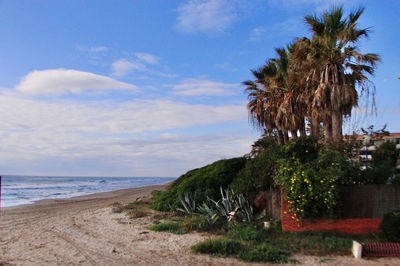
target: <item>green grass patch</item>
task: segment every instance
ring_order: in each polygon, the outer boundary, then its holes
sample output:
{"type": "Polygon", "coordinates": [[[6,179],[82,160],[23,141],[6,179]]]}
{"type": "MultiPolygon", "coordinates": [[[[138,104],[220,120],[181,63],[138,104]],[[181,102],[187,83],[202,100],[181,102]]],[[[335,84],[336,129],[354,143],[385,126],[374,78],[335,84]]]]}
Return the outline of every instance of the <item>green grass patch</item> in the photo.
{"type": "MultiPolygon", "coordinates": [[[[274,226],[269,231],[254,225],[233,224],[228,226],[228,230],[224,232],[225,238],[209,240],[197,244],[192,247],[192,251],[196,253],[202,253],[220,256],[234,256],[241,260],[251,262],[297,263],[297,261],[289,259],[290,254],[303,254],[321,256],[337,254],[342,255],[350,255],[350,250],[353,239],[363,242],[377,242],[377,235],[363,236],[350,236],[327,232],[283,232],[274,226]]],[[[198,223],[197,218],[190,217],[192,223],[198,223]]]]}
{"type": "Polygon", "coordinates": [[[245,261],[252,262],[265,262],[284,263],[288,263],[289,261],[288,257],[289,255],[290,254],[279,249],[274,247],[270,244],[260,244],[262,245],[258,245],[252,246],[246,250],[241,250],[238,255],[238,258],[245,261]]]}
{"type": "Polygon", "coordinates": [[[311,255],[324,255],[339,254],[343,255],[350,254],[350,249],[352,244],[352,240],[357,240],[363,242],[372,242],[377,239],[372,236],[350,236],[326,232],[279,232],[267,231],[266,238],[260,242],[268,244],[280,250],[291,253],[299,253],[311,255]]]}
{"type": "Polygon", "coordinates": [[[140,200],[136,200],[136,201],[128,203],[124,205],[119,202],[115,202],[110,205],[113,213],[119,213],[126,212],[129,216],[131,218],[138,218],[143,217],[148,215],[151,204],[148,202],[140,200]]]}
{"type": "Polygon", "coordinates": [[[221,234],[221,233],[225,228],[226,222],[223,220],[212,221],[208,219],[201,215],[187,215],[183,223],[185,229],[189,231],[194,231],[192,230],[199,231],[212,232],[217,234],[221,234]]]}
{"type": "Polygon", "coordinates": [[[149,230],[160,232],[168,232],[176,234],[186,234],[187,232],[187,231],[182,229],[182,225],[177,223],[172,222],[169,222],[165,223],[154,224],[148,228],[151,229],[149,230]]]}
{"type": "Polygon", "coordinates": [[[226,256],[238,254],[243,247],[243,246],[239,241],[223,238],[219,239],[210,239],[203,242],[201,242],[191,247],[192,251],[195,253],[200,253],[226,257],[226,256]]]}
{"type": "Polygon", "coordinates": [[[268,236],[267,231],[266,231],[262,229],[258,229],[253,225],[247,225],[235,224],[228,229],[227,235],[231,238],[239,240],[259,242],[265,240],[268,236]]]}

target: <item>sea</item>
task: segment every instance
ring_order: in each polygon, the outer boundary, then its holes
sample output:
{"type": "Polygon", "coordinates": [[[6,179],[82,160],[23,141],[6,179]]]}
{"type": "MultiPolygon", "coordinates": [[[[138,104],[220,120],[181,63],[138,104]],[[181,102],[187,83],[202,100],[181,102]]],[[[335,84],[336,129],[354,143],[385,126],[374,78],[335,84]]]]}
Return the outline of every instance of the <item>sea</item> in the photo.
{"type": "Polygon", "coordinates": [[[7,207],[25,204],[31,204],[38,200],[47,199],[54,199],[67,198],[84,195],[115,190],[165,184],[176,179],[176,177],[79,177],[57,176],[29,176],[3,175],[1,178],[1,207],[7,207]]]}

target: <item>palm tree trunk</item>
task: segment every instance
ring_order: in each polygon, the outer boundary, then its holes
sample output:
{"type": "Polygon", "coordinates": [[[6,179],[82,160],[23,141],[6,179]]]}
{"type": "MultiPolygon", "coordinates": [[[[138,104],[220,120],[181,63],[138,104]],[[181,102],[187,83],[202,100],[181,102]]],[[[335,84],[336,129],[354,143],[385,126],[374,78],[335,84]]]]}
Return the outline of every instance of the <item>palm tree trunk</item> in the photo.
{"type": "Polygon", "coordinates": [[[287,144],[289,140],[288,134],[288,130],[283,130],[283,132],[284,144],[287,144]]]}
{"type": "Polygon", "coordinates": [[[324,123],[325,139],[325,141],[329,143],[330,141],[331,143],[333,139],[332,126],[332,122],[330,121],[326,121],[328,122],[324,123]]]}
{"type": "Polygon", "coordinates": [[[297,138],[298,137],[297,132],[297,130],[292,130],[294,131],[290,131],[292,138],[297,138]]]}
{"type": "Polygon", "coordinates": [[[317,114],[313,112],[311,119],[311,135],[312,135],[318,139],[319,139],[319,134],[320,126],[318,114],[317,114]]]}
{"type": "Polygon", "coordinates": [[[282,131],[280,130],[278,130],[278,143],[279,145],[283,145],[284,144],[284,140],[282,131]]]}
{"type": "Polygon", "coordinates": [[[306,126],[304,122],[303,123],[299,131],[300,133],[300,137],[302,137],[306,135],[306,126]]]}
{"type": "Polygon", "coordinates": [[[306,127],[304,119],[303,120],[303,121],[300,125],[299,131],[300,137],[302,137],[306,135],[306,127]]]}
{"type": "Polygon", "coordinates": [[[337,142],[342,140],[342,118],[341,114],[337,111],[333,111],[332,114],[332,135],[333,141],[337,142]]]}

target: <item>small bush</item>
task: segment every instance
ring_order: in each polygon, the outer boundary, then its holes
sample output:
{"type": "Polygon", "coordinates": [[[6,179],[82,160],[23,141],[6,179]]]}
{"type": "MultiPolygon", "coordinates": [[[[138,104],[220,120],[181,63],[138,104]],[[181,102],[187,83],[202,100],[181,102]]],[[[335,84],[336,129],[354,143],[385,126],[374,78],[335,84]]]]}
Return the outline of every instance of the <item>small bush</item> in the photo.
{"type": "Polygon", "coordinates": [[[304,136],[302,137],[293,139],[283,146],[282,151],[283,155],[282,158],[295,158],[299,159],[302,164],[313,161],[317,158],[319,153],[320,147],[316,138],[312,136],[304,136]]]}
{"type": "Polygon", "coordinates": [[[188,232],[184,230],[183,230],[181,225],[176,223],[170,222],[168,223],[163,223],[155,224],[149,227],[150,230],[159,232],[164,231],[164,232],[168,232],[176,234],[185,234],[188,232]]]}
{"type": "Polygon", "coordinates": [[[212,239],[201,242],[191,247],[192,251],[196,253],[202,253],[215,255],[220,256],[227,256],[231,255],[238,254],[243,247],[241,243],[235,240],[227,239],[221,238],[223,239],[212,239]]]}
{"type": "Polygon", "coordinates": [[[218,220],[214,222],[202,215],[193,215],[191,216],[186,216],[185,219],[184,224],[184,228],[189,231],[193,230],[198,231],[205,231],[210,232],[210,231],[214,232],[217,231],[222,228],[225,224],[223,220],[218,220]]]}
{"type": "Polygon", "coordinates": [[[138,209],[140,210],[133,210],[129,212],[129,216],[131,219],[144,217],[148,215],[148,213],[146,211],[142,210],[138,209]]]}
{"type": "Polygon", "coordinates": [[[127,212],[130,218],[136,218],[143,217],[148,215],[148,211],[147,213],[146,208],[150,204],[141,200],[136,200],[135,202],[131,202],[125,205],[122,204],[118,202],[115,202],[110,205],[112,208],[112,212],[114,213],[118,213],[127,212]]]}
{"type": "Polygon", "coordinates": [[[398,210],[386,214],[384,215],[380,228],[382,233],[382,237],[386,240],[392,242],[400,242],[400,210],[398,210]]]}
{"type": "Polygon", "coordinates": [[[246,261],[253,262],[266,262],[283,263],[287,263],[289,262],[288,258],[288,254],[280,250],[273,247],[269,244],[261,244],[263,245],[258,245],[251,247],[247,250],[242,250],[238,255],[239,259],[246,261]]]}
{"type": "Polygon", "coordinates": [[[203,225],[205,221],[205,220],[202,216],[198,215],[191,215],[193,216],[188,216],[186,217],[184,222],[184,226],[186,229],[192,231],[190,230],[202,231],[203,225]]]}
{"type": "Polygon", "coordinates": [[[236,224],[230,228],[228,232],[228,236],[234,239],[246,241],[261,241],[267,238],[267,233],[266,231],[262,229],[258,229],[251,225],[244,226],[239,224],[236,224]]]}
{"type": "Polygon", "coordinates": [[[115,202],[111,204],[112,210],[110,210],[114,213],[120,213],[124,211],[125,209],[125,208],[122,204],[118,202],[115,202]]]}

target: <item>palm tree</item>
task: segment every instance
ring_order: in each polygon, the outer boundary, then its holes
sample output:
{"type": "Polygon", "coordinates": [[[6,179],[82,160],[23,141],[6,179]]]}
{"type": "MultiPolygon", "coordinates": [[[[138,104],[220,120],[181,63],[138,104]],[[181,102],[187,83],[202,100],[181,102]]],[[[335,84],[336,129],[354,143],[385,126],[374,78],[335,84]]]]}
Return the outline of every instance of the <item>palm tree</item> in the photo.
{"type": "Polygon", "coordinates": [[[310,73],[314,70],[315,66],[319,61],[318,55],[314,53],[316,49],[312,49],[311,40],[304,37],[302,38],[298,38],[295,42],[290,45],[290,58],[291,78],[293,83],[296,84],[297,92],[297,102],[301,103],[303,108],[303,114],[307,119],[311,129],[310,133],[318,139],[320,134],[320,125],[322,118],[327,111],[322,112],[313,106],[313,101],[317,84],[314,79],[310,78],[310,73]]]}
{"type": "Polygon", "coordinates": [[[288,50],[282,48],[276,49],[278,57],[267,60],[266,64],[257,70],[251,71],[256,80],[254,81],[246,81],[243,83],[246,87],[245,92],[247,92],[249,99],[248,108],[251,121],[258,126],[270,130],[276,130],[277,132],[279,143],[286,143],[288,140],[288,132],[291,132],[292,137],[297,137],[298,130],[301,136],[305,134],[305,108],[301,99],[301,95],[296,82],[296,76],[290,67],[290,51],[292,47],[288,45],[288,50]]]}
{"type": "Polygon", "coordinates": [[[290,130],[292,137],[297,137],[297,131],[300,131],[301,135],[304,131],[304,115],[301,109],[301,102],[298,98],[298,90],[295,82],[293,82],[293,74],[290,67],[290,62],[289,60],[290,56],[288,50],[291,50],[291,45],[289,45],[287,50],[282,48],[275,49],[278,55],[278,58],[272,60],[276,66],[278,70],[274,78],[276,82],[276,86],[279,87],[281,92],[282,92],[283,96],[277,115],[276,120],[279,125],[283,128],[290,130]]]}
{"type": "MultiPolygon", "coordinates": [[[[366,75],[372,75],[379,60],[379,55],[370,53],[362,54],[356,46],[361,37],[368,37],[368,29],[357,29],[357,21],[365,9],[361,8],[351,13],[345,19],[343,16],[343,8],[339,7],[323,13],[322,17],[312,16],[306,16],[305,20],[310,30],[313,34],[312,40],[309,43],[309,49],[313,51],[308,55],[308,65],[314,65],[307,70],[306,78],[311,85],[317,85],[313,99],[312,104],[314,110],[327,110],[328,112],[322,119],[325,126],[325,131],[331,131],[333,141],[338,141],[342,139],[342,121],[343,117],[350,116],[352,108],[358,104],[358,94],[357,89],[368,94],[370,81],[366,75]]],[[[327,132],[328,140],[331,132],[327,132]]]]}
{"type": "Polygon", "coordinates": [[[254,81],[249,80],[242,83],[246,86],[245,92],[248,93],[249,102],[247,106],[249,113],[249,118],[253,125],[260,128],[264,128],[268,130],[276,130],[278,134],[278,139],[279,143],[285,143],[285,135],[276,123],[276,118],[281,99],[281,93],[277,91],[276,86],[275,86],[271,77],[275,76],[277,72],[275,66],[272,62],[268,62],[266,65],[257,70],[253,70],[252,73],[256,80],[254,81]]]}

